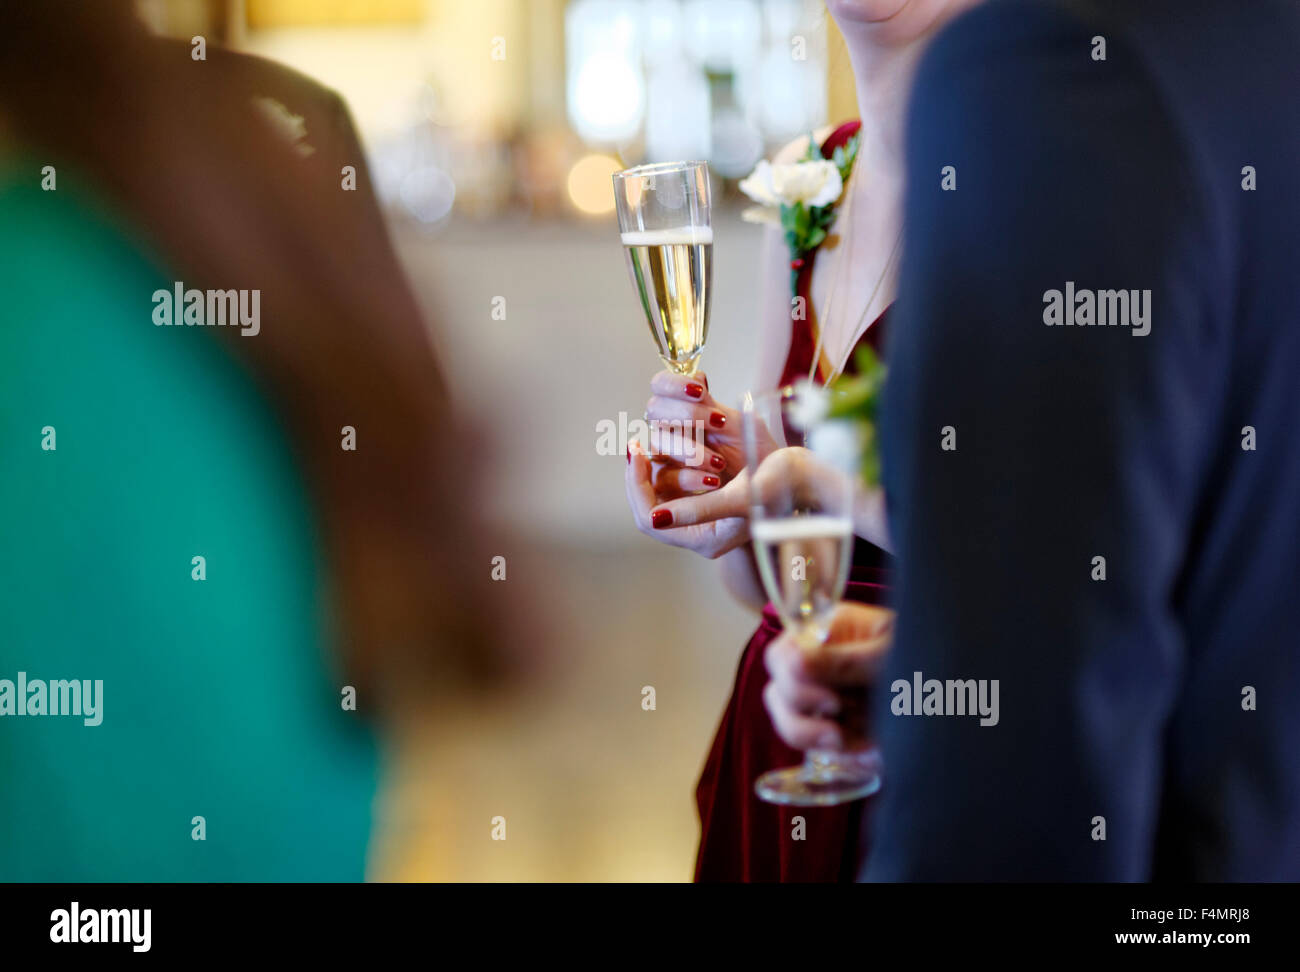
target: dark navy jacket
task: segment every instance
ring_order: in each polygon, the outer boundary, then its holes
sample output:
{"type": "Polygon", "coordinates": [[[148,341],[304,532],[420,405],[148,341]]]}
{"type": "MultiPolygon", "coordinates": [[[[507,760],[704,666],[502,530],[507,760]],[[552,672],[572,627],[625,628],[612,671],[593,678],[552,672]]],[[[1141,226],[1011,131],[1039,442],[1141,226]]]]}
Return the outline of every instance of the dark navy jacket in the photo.
{"type": "Polygon", "coordinates": [[[1300,880],[1300,5],[1292,0],[1120,0],[1077,3],[994,0],[956,19],[933,43],[919,69],[908,122],[908,186],[900,292],[891,326],[883,435],[885,480],[899,569],[897,641],[875,704],[887,769],[864,878],[875,880],[1300,880]],[[922,678],[999,680],[997,725],[958,715],[893,715],[891,683],[922,678]],[[1131,321],[1089,325],[1083,291],[1150,291],[1150,333],[1131,321]],[[1075,292],[1070,324],[1052,324],[1052,291],[1075,292]]]}

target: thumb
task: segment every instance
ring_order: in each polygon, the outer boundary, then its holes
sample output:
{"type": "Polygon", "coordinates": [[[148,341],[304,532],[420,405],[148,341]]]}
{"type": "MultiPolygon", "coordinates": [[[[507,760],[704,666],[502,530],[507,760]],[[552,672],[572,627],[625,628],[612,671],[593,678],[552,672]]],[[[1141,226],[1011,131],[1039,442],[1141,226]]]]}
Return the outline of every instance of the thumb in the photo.
{"type": "Polygon", "coordinates": [[[747,475],[743,472],[727,484],[714,491],[674,500],[657,506],[652,512],[656,525],[669,526],[688,526],[723,519],[746,516],[748,500],[747,475]],[[660,516],[666,512],[670,519],[660,516]]]}
{"type": "Polygon", "coordinates": [[[864,640],[826,643],[820,648],[802,655],[801,662],[810,680],[821,685],[844,687],[867,685],[874,683],[883,667],[892,644],[892,632],[887,632],[864,640]]]}

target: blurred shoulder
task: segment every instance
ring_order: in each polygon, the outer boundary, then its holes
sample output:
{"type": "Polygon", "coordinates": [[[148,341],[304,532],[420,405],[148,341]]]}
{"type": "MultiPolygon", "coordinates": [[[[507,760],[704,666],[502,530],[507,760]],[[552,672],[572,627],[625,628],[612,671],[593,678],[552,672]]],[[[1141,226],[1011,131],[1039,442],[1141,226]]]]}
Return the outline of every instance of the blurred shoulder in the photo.
{"type": "MultiPolygon", "coordinates": [[[[272,93],[290,94],[307,102],[319,105],[330,105],[342,103],[340,96],[325,84],[280,62],[255,54],[213,45],[206,49],[206,64],[209,69],[221,75],[224,83],[234,85],[237,89],[266,88],[272,93]]],[[[157,42],[163,49],[170,48],[179,56],[189,57],[191,48],[188,41],[160,37],[157,42]]]]}
{"type": "MultiPolygon", "coordinates": [[[[282,63],[254,54],[214,46],[207,48],[207,66],[218,78],[222,90],[230,95],[247,99],[271,99],[278,102],[294,115],[302,116],[309,132],[333,131],[346,138],[352,138],[352,126],[345,100],[334,90],[320,81],[282,63]]],[[[159,44],[175,47],[180,55],[189,57],[189,42],[163,38],[159,44]]]]}

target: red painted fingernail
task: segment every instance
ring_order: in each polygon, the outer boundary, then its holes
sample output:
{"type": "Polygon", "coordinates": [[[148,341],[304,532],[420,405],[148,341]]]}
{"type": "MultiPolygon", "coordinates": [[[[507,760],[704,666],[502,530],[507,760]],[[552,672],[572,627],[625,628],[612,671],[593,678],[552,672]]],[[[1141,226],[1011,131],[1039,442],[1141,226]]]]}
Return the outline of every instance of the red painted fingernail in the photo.
{"type": "Polygon", "coordinates": [[[720,478],[713,475],[705,475],[703,478],[703,484],[707,487],[716,487],[720,485],[720,478]]]}
{"type": "Polygon", "coordinates": [[[665,528],[672,525],[673,519],[671,511],[665,510],[657,510],[652,513],[652,526],[657,529],[665,528]]]}
{"type": "Polygon", "coordinates": [[[710,416],[710,425],[715,428],[723,428],[726,423],[726,418],[723,413],[714,411],[710,416]]]}
{"type": "Polygon", "coordinates": [[[716,454],[712,454],[710,457],[710,464],[716,469],[720,471],[724,470],[726,467],[726,461],[720,456],[716,454]]]}
{"type": "Polygon", "coordinates": [[[704,387],[696,383],[688,383],[685,387],[685,394],[689,397],[697,400],[702,398],[704,393],[704,387]]]}
{"type": "Polygon", "coordinates": [[[627,461],[630,465],[631,459],[631,451],[630,444],[627,448],[627,461]]]}

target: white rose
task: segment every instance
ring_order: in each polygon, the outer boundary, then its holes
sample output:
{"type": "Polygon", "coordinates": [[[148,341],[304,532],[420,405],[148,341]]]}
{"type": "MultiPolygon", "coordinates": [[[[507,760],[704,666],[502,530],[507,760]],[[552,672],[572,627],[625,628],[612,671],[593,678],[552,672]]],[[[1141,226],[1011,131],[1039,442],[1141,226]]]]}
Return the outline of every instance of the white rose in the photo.
{"type": "Polygon", "coordinates": [[[776,195],[773,179],[773,168],[767,160],[761,160],[750,175],[739,182],[738,188],[750,198],[764,207],[776,207],[780,205],[781,199],[776,195]]]}
{"type": "Polygon", "coordinates": [[[773,189],[777,197],[787,205],[801,203],[810,208],[826,206],[838,199],[843,189],[842,180],[837,166],[829,160],[801,161],[794,164],[773,166],[771,176],[773,189]]]}
{"type": "Polygon", "coordinates": [[[863,439],[862,432],[854,422],[846,419],[834,419],[825,421],[812,428],[807,437],[806,445],[820,460],[847,475],[856,476],[860,474],[863,439]]]}
{"type": "Polygon", "coordinates": [[[781,222],[779,208],[767,206],[751,206],[742,211],[741,215],[742,221],[753,223],[773,224],[779,226],[781,222]]]}
{"type": "Polygon", "coordinates": [[[780,222],[779,206],[801,203],[810,208],[826,206],[838,199],[844,187],[837,165],[827,160],[816,160],[774,165],[762,159],[751,174],[739,183],[739,189],[760,205],[744,210],[742,218],[750,222],[780,222]]]}
{"type": "Polygon", "coordinates": [[[807,432],[825,420],[829,412],[831,403],[829,390],[805,378],[796,381],[793,386],[793,393],[787,408],[787,414],[792,424],[798,431],[807,432]]]}

